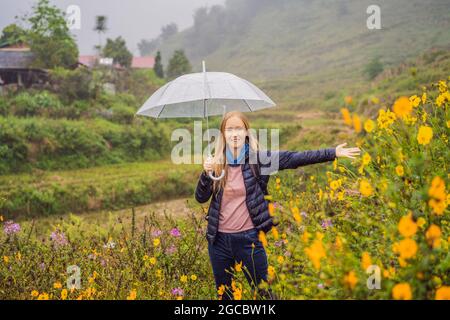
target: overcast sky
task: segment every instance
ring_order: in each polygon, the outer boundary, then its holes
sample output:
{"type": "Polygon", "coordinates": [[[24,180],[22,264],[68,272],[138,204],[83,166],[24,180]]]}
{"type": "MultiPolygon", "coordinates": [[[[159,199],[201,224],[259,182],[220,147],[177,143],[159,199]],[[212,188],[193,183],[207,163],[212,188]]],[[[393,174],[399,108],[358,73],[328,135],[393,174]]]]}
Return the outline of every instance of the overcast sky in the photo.
{"type": "MultiPolygon", "coordinates": [[[[193,13],[196,8],[218,4],[224,4],[226,0],[52,0],[50,2],[65,11],[69,5],[77,5],[81,12],[81,28],[72,31],[76,38],[79,46],[80,54],[94,54],[93,48],[98,42],[98,34],[93,30],[95,23],[95,15],[105,15],[108,19],[107,25],[109,30],[103,36],[103,45],[106,37],[115,38],[122,35],[126,40],[128,48],[136,55],[140,55],[136,44],[142,39],[151,39],[159,35],[162,26],[174,22],[178,25],[179,31],[193,25],[193,13]]],[[[8,24],[15,22],[14,16],[30,12],[35,0],[0,0],[0,31],[8,24]]]]}

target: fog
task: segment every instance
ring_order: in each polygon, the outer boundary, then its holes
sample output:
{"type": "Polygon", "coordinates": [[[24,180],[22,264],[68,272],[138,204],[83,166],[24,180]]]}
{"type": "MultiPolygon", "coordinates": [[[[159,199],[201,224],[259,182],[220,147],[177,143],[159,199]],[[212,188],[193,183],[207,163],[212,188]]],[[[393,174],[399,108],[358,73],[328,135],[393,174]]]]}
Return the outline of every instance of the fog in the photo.
{"type": "MultiPolygon", "coordinates": [[[[51,0],[52,3],[64,11],[71,5],[75,5],[79,7],[81,15],[79,29],[73,29],[71,33],[75,36],[81,55],[94,53],[94,46],[98,44],[99,39],[98,35],[93,29],[95,25],[95,17],[99,15],[107,16],[107,31],[102,37],[104,42],[106,38],[114,38],[121,36],[125,38],[129,50],[136,55],[140,55],[137,45],[141,39],[152,39],[159,35],[163,26],[173,22],[177,24],[179,31],[193,25],[193,14],[195,9],[204,6],[210,6],[218,4],[224,4],[226,0],[125,0],[51,0]]],[[[31,0],[0,0],[0,30],[9,24],[14,23],[17,15],[21,16],[26,13],[31,11],[32,5],[38,1],[31,0]]]]}

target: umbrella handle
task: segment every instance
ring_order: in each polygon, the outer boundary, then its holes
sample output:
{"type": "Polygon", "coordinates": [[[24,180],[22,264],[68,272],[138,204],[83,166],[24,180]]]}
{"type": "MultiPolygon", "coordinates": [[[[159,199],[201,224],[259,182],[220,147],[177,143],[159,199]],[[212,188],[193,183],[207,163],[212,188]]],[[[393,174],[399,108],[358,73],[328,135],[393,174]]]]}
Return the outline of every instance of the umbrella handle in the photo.
{"type": "Polygon", "coordinates": [[[222,168],[222,172],[220,176],[218,177],[213,176],[212,173],[213,172],[209,172],[208,174],[210,178],[216,181],[220,180],[224,177],[225,173],[225,172],[222,168]]]}

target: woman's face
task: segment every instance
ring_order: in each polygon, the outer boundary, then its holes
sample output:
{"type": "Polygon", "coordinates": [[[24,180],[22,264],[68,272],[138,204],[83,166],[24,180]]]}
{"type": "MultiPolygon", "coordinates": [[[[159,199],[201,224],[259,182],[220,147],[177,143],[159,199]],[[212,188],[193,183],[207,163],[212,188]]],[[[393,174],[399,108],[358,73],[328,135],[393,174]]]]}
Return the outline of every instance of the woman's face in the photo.
{"type": "Polygon", "coordinates": [[[247,132],[245,125],[241,119],[237,117],[232,117],[227,120],[225,127],[225,138],[227,145],[231,148],[239,148],[244,145],[247,132]]]}

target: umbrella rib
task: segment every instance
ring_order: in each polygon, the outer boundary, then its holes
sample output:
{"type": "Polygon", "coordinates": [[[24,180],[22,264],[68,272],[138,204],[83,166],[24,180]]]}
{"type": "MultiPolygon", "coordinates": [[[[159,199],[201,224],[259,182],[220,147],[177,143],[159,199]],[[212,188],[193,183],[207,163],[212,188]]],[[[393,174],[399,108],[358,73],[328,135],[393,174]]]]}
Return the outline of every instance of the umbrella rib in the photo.
{"type": "Polygon", "coordinates": [[[159,117],[163,110],[165,106],[164,104],[161,109],[156,118],[160,118],[159,117]]]}
{"type": "Polygon", "coordinates": [[[250,106],[246,100],[247,99],[243,99],[248,108],[249,108],[250,112],[254,112],[253,111],[250,106]]]}

